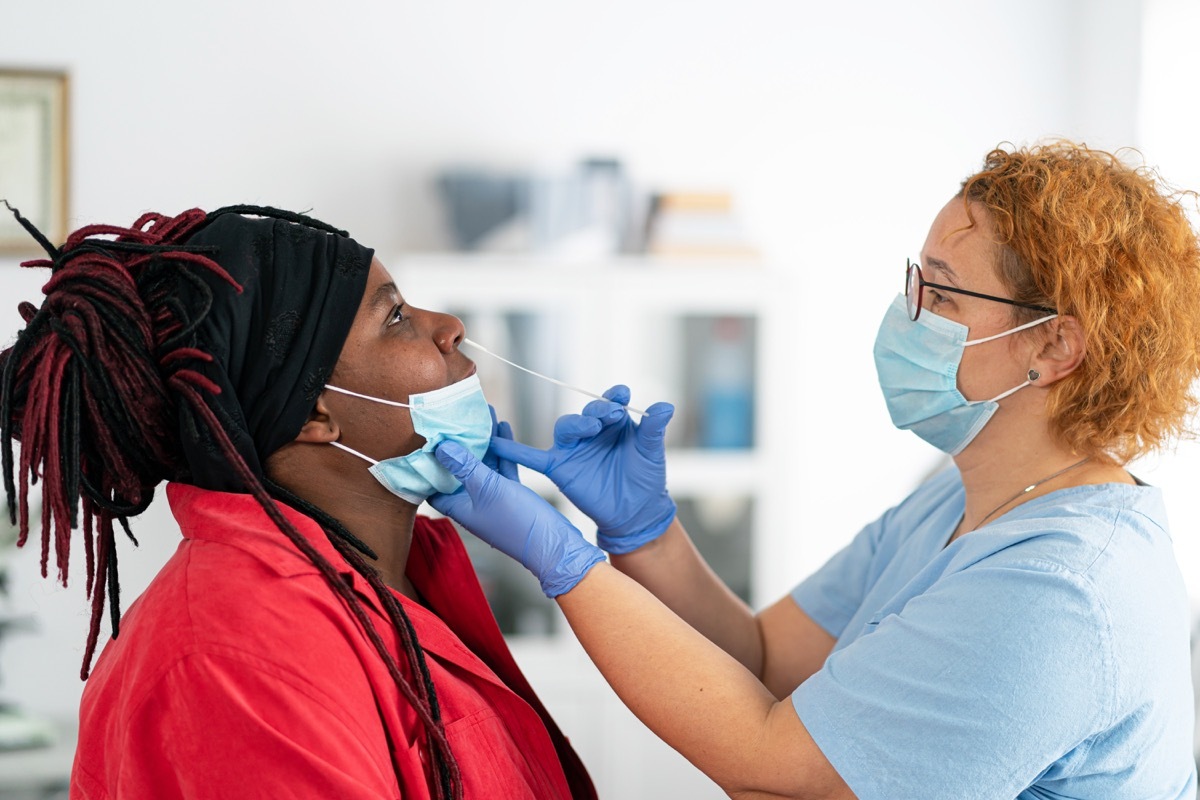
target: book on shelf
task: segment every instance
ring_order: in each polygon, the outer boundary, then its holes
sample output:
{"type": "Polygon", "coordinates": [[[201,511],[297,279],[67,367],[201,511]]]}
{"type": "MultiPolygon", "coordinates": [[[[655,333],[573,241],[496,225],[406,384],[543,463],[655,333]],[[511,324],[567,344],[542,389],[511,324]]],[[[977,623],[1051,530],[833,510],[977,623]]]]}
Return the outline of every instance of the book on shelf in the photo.
{"type": "Polygon", "coordinates": [[[759,258],[759,252],[751,243],[734,209],[731,195],[726,192],[704,192],[682,191],[656,194],[651,198],[646,227],[646,253],[651,256],[669,258],[720,258],[753,261],[759,258]]]}

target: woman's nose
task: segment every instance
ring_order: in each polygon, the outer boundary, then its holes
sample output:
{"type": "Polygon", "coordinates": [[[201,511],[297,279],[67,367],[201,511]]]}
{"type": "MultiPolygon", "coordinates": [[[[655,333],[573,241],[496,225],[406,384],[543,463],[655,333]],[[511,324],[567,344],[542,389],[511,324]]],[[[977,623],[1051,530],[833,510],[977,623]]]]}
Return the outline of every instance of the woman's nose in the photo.
{"type": "Polygon", "coordinates": [[[453,351],[462,341],[465,337],[465,327],[460,319],[451,314],[435,312],[434,340],[441,351],[448,353],[453,351]]]}

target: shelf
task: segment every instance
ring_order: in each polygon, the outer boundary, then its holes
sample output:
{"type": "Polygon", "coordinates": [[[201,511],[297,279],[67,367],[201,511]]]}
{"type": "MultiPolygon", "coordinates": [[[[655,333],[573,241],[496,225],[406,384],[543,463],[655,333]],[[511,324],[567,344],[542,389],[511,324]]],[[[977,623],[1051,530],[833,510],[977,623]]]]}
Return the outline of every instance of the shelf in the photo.
{"type": "Polygon", "coordinates": [[[65,796],[69,781],[77,737],[74,725],[46,723],[51,726],[55,736],[51,745],[0,751],[0,796],[27,796],[52,797],[65,796]]]}
{"type": "MultiPolygon", "coordinates": [[[[678,449],[667,452],[667,470],[668,488],[672,496],[685,497],[713,493],[719,489],[719,494],[756,494],[763,480],[765,465],[762,458],[753,451],[678,449]]],[[[557,490],[549,479],[538,473],[520,466],[519,475],[522,483],[547,497],[557,494],[557,490]]]]}
{"type": "Polygon", "coordinates": [[[681,449],[667,451],[667,473],[669,489],[673,495],[687,496],[714,492],[714,480],[723,494],[745,493],[757,494],[766,468],[762,457],[755,450],[731,450],[681,449]]]}
{"type": "Polygon", "coordinates": [[[485,307],[494,311],[539,309],[560,310],[562,298],[578,293],[583,286],[620,295],[621,305],[683,313],[733,314],[761,310],[764,290],[769,286],[770,272],[758,263],[714,262],[620,257],[612,259],[565,262],[537,257],[497,256],[467,256],[456,254],[412,254],[387,264],[405,297],[420,306],[427,292],[439,298],[451,294],[455,303],[465,307],[485,307]]]}
{"type": "MultiPolygon", "coordinates": [[[[661,400],[675,404],[675,415],[667,431],[667,485],[697,546],[733,590],[753,605],[774,597],[789,578],[792,547],[783,515],[794,491],[778,466],[777,438],[765,433],[777,429],[786,395],[776,384],[788,355],[780,327],[787,305],[785,276],[767,263],[625,257],[573,260],[539,256],[415,253],[385,261],[407,303],[460,315],[472,340],[499,356],[573,386],[597,393],[618,382],[630,386],[635,407],[661,400]]],[[[545,383],[471,350],[489,399],[522,442],[541,448],[549,447],[554,420],[563,414],[580,412],[588,399],[545,383]]],[[[553,639],[565,634],[555,609],[520,570],[467,538],[478,567],[492,583],[490,599],[508,634],[553,639]]],[[[595,524],[565,500],[548,479],[522,467],[521,481],[550,500],[588,537],[594,536],[595,524]]]]}

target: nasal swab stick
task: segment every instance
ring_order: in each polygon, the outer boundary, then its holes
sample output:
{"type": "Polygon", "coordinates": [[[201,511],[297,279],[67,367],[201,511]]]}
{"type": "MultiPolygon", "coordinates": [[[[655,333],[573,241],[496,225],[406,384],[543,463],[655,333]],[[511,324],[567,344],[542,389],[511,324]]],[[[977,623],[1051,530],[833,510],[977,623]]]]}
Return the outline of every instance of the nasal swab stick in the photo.
{"type": "MultiPolygon", "coordinates": [[[[596,399],[608,399],[599,394],[574,386],[542,374],[522,366],[502,357],[483,346],[471,340],[464,337],[463,342],[515,368],[562,387],[596,399]]],[[[643,417],[646,412],[627,405],[627,410],[643,417]]]]}

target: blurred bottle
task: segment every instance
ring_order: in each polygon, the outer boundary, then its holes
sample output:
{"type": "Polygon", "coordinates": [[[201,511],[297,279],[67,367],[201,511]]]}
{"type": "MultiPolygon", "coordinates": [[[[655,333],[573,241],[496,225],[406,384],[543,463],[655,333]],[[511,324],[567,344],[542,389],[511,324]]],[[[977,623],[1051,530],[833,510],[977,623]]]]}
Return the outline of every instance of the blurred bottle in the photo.
{"type": "Polygon", "coordinates": [[[753,446],[753,346],[751,321],[741,317],[725,316],[713,318],[709,327],[707,346],[700,351],[699,395],[700,405],[698,445],[708,448],[747,448],[753,446]]]}

